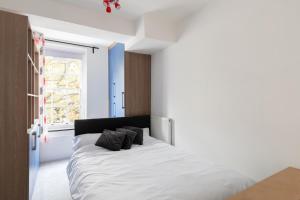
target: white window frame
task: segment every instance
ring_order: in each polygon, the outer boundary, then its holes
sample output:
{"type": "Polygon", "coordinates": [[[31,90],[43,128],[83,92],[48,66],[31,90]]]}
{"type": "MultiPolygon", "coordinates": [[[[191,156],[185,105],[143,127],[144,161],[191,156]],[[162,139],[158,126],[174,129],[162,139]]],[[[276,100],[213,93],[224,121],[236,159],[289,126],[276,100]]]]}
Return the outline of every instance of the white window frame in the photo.
{"type": "MultiPolygon", "coordinates": [[[[51,42],[51,44],[46,46],[45,51],[45,56],[59,57],[66,58],[81,59],[82,63],[80,74],[80,119],[85,119],[86,117],[86,111],[87,107],[86,102],[87,102],[86,97],[87,88],[86,87],[87,72],[86,66],[87,68],[87,52],[85,48],[81,48],[75,47],[68,45],[63,45],[59,44],[59,45],[55,44],[54,46],[51,42]]],[[[68,123],[64,124],[46,124],[46,126],[47,130],[51,132],[53,131],[70,130],[74,129],[74,124],[72,123],[68,123]]]]}

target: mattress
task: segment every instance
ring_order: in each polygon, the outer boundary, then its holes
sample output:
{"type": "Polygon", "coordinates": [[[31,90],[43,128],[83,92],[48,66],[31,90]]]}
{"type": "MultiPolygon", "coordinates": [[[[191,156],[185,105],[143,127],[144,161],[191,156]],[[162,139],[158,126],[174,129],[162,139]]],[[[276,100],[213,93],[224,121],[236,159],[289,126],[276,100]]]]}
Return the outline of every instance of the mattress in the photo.
{"type": "Polygon", "coordinates": [[[110,151],[94,145],[93,144],[84,146],[74,152],[67,167],[67,172],[69,179],[71,195],[74,200],[222,200],[227,198],[242,190],[246,189],[254,183],[252,180],[234,171],[208,161],[197,158],[193,155],[185,152],[174,147],[159,141],[151,137],[145,137],[143,146],[134,145],[131,150],[124,150],[117,152],[110,151]]]}

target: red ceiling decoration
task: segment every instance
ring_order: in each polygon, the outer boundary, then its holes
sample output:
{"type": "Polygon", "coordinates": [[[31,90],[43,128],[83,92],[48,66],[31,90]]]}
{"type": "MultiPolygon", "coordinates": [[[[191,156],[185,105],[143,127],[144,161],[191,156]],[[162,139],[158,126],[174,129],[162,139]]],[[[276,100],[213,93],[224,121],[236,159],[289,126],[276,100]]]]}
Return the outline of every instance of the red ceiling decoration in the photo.
{"type": "Polygon", "coordinates": [[[103,0],[103,3],[106,8],[106,12],[109,13],[113,12],[112,11],[112,7],[117,8],[115,9],[120,9],[121,7],[120,2],[119,4],[119,0],[103,0]]]}

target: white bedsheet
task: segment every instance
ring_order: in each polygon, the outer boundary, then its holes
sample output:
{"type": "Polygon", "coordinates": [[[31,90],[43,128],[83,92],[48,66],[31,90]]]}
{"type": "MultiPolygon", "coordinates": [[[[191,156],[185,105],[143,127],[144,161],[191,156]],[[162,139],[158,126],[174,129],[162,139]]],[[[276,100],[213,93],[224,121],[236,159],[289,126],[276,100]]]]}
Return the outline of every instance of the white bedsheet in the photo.
{"type": "Polygon", "coordinates": [[[188,154],[171,146],[148,136],[144,141],[144,146],[139,146],[135,145],[131,150],[117,152],[109,151],[94,145],[87,145],[77,150],[72,156],[67,168],[67,172],[69,177],[71,195],[74,200],[222,200],[252,185],[253,181],[243,176],[236,172],[203,160],[195,159],[193,155],[188,154]]]}

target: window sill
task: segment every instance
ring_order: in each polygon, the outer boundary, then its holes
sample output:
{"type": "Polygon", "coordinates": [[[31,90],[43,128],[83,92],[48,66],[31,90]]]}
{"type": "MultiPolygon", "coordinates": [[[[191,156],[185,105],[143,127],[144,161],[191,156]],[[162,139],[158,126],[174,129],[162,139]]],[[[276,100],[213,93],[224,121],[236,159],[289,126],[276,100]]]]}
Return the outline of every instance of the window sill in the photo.
{"type": "Polygon", "coordinates": [[[70,131],[74,130],[74,124],[61,124],[57,125],[47,125],[47,128],[48,132],[57,132],[70,131]]]}
{"type": "Polygon", "coordinates": [[[72,130],[68,130],[70,131],[56,131],[50,132],[48,131],[47,135],[48,139],[55,138],[62,138],[69,137],[73,138],[74,136],[74,131],[72,130]]]}
{"type": "Polygon", "coordinates": [[[61,132],[70,131],[74,131],[74,128],[69,128],[71,129],[54,129],[48,130],[48,133],[55,132],[61,132]]]}

